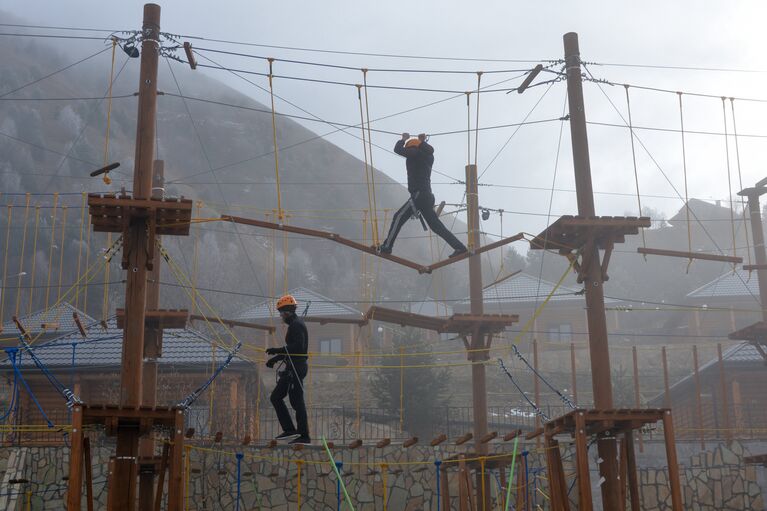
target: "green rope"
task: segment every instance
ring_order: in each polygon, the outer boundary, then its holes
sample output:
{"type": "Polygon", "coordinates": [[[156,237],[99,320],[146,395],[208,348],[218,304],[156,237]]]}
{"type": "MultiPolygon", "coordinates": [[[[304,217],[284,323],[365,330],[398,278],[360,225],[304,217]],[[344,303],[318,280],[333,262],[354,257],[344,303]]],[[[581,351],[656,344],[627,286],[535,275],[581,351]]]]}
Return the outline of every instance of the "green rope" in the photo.
{"type": "Polygon", "coordinates": [[[517,448],[519,439],[519,435],[517,435],[514,442],[512,459],[510,473],[507,483],[506,501],[505,506],[505,511],[509,511],[510,496],[515,466],[515,460],[517,452],[517,448]]]}
{"type": "Polygon", "coordinates": [[[344,494],[347,502],[351,510],[356,511],[350,497],[347,491],[346,486],[336,465],[332,454],[329,448],[326,440],[323,435],[322,440],[323,446],[329,458],[331,467],[332,467],[337,477],[344,494]]]}

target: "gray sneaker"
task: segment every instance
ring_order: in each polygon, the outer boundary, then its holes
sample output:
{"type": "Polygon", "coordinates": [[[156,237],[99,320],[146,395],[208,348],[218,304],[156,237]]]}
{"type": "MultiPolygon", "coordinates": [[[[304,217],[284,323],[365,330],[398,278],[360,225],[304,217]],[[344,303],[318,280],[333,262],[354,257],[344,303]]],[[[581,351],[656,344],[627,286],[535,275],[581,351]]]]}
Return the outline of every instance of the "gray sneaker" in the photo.
{"type": "Polygon", "coordinates": [[[291,432],[284,432],[279,435],[278,435],[274,438],[279,441],[286,440],[290,440],[295,439],[295,438],[300,436],[300,435],[297,431],[293,431],[291,432]]]}

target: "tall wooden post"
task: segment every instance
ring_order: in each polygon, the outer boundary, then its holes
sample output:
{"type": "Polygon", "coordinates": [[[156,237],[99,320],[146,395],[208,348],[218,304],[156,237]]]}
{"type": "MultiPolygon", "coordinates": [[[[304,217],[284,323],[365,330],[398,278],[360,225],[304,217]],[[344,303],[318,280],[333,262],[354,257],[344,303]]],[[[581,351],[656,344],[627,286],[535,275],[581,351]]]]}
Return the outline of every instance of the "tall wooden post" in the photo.
{"type": "Polygon", "coordinates": [[[67,511],[79,511],[81,508],[82,492],[83,470],[83,445],[84,437],[82,427],[82,407],[79,405],[75,405],[72,410],[72,428],[70,438],[70,460],[68,484],[67,505],[67,511]]]}
{"type": "MultiPolygon", "coordinates": [[[[595,409],[613,409],[613,396],[605,310],[604,303],[603,278],[598,248],[592,239],[583,249],[583,261],[588,261],[588,267],[583,268],[589,337],[589,345],[592,374],[592,385],[595,409]]],[[[585,112],[582,87],[580,54],[577,34],[572,32],[564,35],[564,42],[571,134],[578,212],[580,216],[591,217],[595,215],[585,112]]],[[[620,492],[618,484],[617,450],[615,438],[600,437],[597,442],[599,456],[603,460],[599,467],[604,482],[601,486],[603,509],[618,509],[620,492]]]]}
{"type": "MultiPolygon", "coordinates": [[[[127,230],[123,248],[128,254],[122,358],[120,405],[125,408],[137,408],[142,404],[145,313],[147,306],[147,254],[150,249],[148,227],[146,219],[133,216],[127,230]]],[[[151,198],[153,161],[155,152],[157,82],[160,32],[160,5],[146,3],[144,10],[138,104],[138,110],[133,193],[134,199],[147,199],[151,198]]],[[[139,432],[135,427],[118,428],[115,464],[115,480],[114,493],[109,511],[135,511],[136,478],[139,432]]]]}
{"type": "Polygon", "coordinates": [[[668,368],[667,355],[666,347],[662,346],[661,352],[664,387],[664,407],[671,408],[671,403],[670,388],[668,368]]]}
{"type": "MultiPolygon", "coordinates": [[[[638,357],[637,350],[636,346],[632,346],[633,375],[634,391],[635,405],[637,409],[641,407],[640,390],[639,376],[638,369],[638,357]]],[[[643,451],[643,437],[640,433],[638,436],[639,442],[639,448],[641,454],[643,451]]]]}
{"type": "Polygon", "coordinates": [[[720,372],[721,401],[722,405],[722,409],[721,413],[724,421],[724,436],[728,444],[728,446],[732,439],[732,433],[730,426],[729,392],[726,380],[724,362],[721,344],[717,344],[718,359],[720,372]]]}
{"type": "Polygon", "coordinates": [[[757,277],[762,308],[762,317],[763,321],[767,321],[767,254],[765,250],[765,240],[764,238],[759,197],[767,192],[767,187],[764,186],[766,180],[762,180],[753,188],[749,188],[738,192],[738,195],[746,196],[748,200],[749,213],[754,246],[754,253],[757,270],[757,277]]]}
{"type": "Polygon", "coordinates": [[[701,447],[701,450],[705,450],[705,436],[703,416],[701,391],[701,385],[699,373],[699,366],[697,346],[693,344],[693,353],[694,375],[696,395],[697,427],[699,431],[701,447]]]}
{"type": "MultiPolygon", "coordinates": [[[[468,359],[473,362],[472,367],[472,387],[474,434],[476,454],[480,456],[488,455],[488,447],[486,443],[482,443],[481,439],[487,432],[488,427],[487,416],[487,398],[485,365],[481,363],[489,359],[488,350],[492,336],[484,334],[477,325],[472,334],[468,359]]],[[[468,164],[465,169],[466,173],[467,217],[469,249],[476,250],[480,245],[477,166],[468,164]]],[[[470,308],[472,315],[483,315],[483,299],[481,259],[479,254],[469,256],[470,302],[470,308]]],[[[483,487],[489,485],[487,474],[477,470],[477,482],[475,486],[478,490],[483,487]]],[[[489,492],[485,492],[484,505],[476,505],[479,509],[491,507],[489,492]]],[[[476,503],[481,504],[482,497],[478,493],[476,503]]]]}
{"type": "Polygon", "coordinates": [[[577,368],[575,348],[575,345],[572,341],[570,345],[571,365],[571,383],[573,400],[576,407],[578,406],[577,381],[577,368]]]}
{"type": "MultiPolygon", "coordinates": [[[[145,326],[144,351],[143,388],[142,405],[148,407],[155,407],[157,403],[157,359],[161,356],[162,338],[163,332],[161,327],[154,326],[145,326]]],[[[154,504],[154,491],[155,465],[151,463],[141,467],[139,473],[139,511],[152,511],[154,504]]],[[[159,308],[160,286],[160,248],[156,245],[152,248],[154,264],[148,276],[146,305],[148,310],[155,310],[159,308]]],[[[154,160],[153,168],[152,198],[160,198],[164,197],[164,162],[160,160],[154,160]]],[[[155,452],[155,443],[151,433],[146,437],[141,438],[139,444],[139,457],[144,458],[154,457],[155,452]]],[[[162,492],[162,488],[158,488],[157,492],[162,492]]]]}

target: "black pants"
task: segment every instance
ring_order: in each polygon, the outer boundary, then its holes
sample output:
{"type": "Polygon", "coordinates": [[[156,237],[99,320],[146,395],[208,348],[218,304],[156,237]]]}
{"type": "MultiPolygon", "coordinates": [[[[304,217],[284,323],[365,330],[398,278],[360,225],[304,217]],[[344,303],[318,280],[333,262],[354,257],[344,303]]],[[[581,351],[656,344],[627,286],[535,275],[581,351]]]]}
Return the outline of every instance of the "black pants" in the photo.
{"type": "Polygon", "coordinates": [[[295,369],[299,375],[294,374],[293,367],[288,360],[286,369],[281,372],[276,385],[270,397],[271,402],[276,412],[280,424],[284,432],[288,432],[297,431],[302,437],[309,437],[307,413],[304,398],[302,383],[308,371],[308,366],[305,364],[296,364],[295,369]],[[290,413],[284,401],[285,396],[288,396],[291,407],[295,410],[297,427],[295,427],[290,413]]]}
{"type": "MultiPolygon", "coordinates": [[[[416,207],[432,231],[443,239],[455,250],[466,248],[445,226],[440,220],[433,208],[435,203],[434,195],[429,191],[421,191],[415,196],[413,201],[416,207]]],[[[386,247],[391,249],[401,229],[404,225],[412,216],[412,209],[409,200],[395,214],[388,234],[383,244],[386,247]]]]}

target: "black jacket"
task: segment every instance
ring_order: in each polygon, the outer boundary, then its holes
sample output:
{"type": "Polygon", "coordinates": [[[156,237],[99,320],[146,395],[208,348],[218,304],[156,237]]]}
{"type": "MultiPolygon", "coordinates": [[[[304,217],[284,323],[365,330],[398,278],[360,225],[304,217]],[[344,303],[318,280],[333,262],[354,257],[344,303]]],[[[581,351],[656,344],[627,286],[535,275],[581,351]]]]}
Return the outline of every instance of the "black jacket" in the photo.
{"type": "Polygon", "coordinates": [[[434,148],[425,141],[421,142],[419,146],[415,147],[405,147],[405,140],[400,139],[395,143],[394,152],[402,156],[406,157],[406,165],[408,180],[408,190],[410,193],[421,192],[431,192],[431,186],[430,179],[434,158],[434,148]]]}
{"type": "Polygon", "coordinates": [[[271,360],[277,362],[288,358],[292,359],[293,365],[305,365],[307,362],[308,344],[308,331],[303,320],[294,314],[288,326],[285,338],[285,347],[275,349],[275,355],[271,360]]]}

